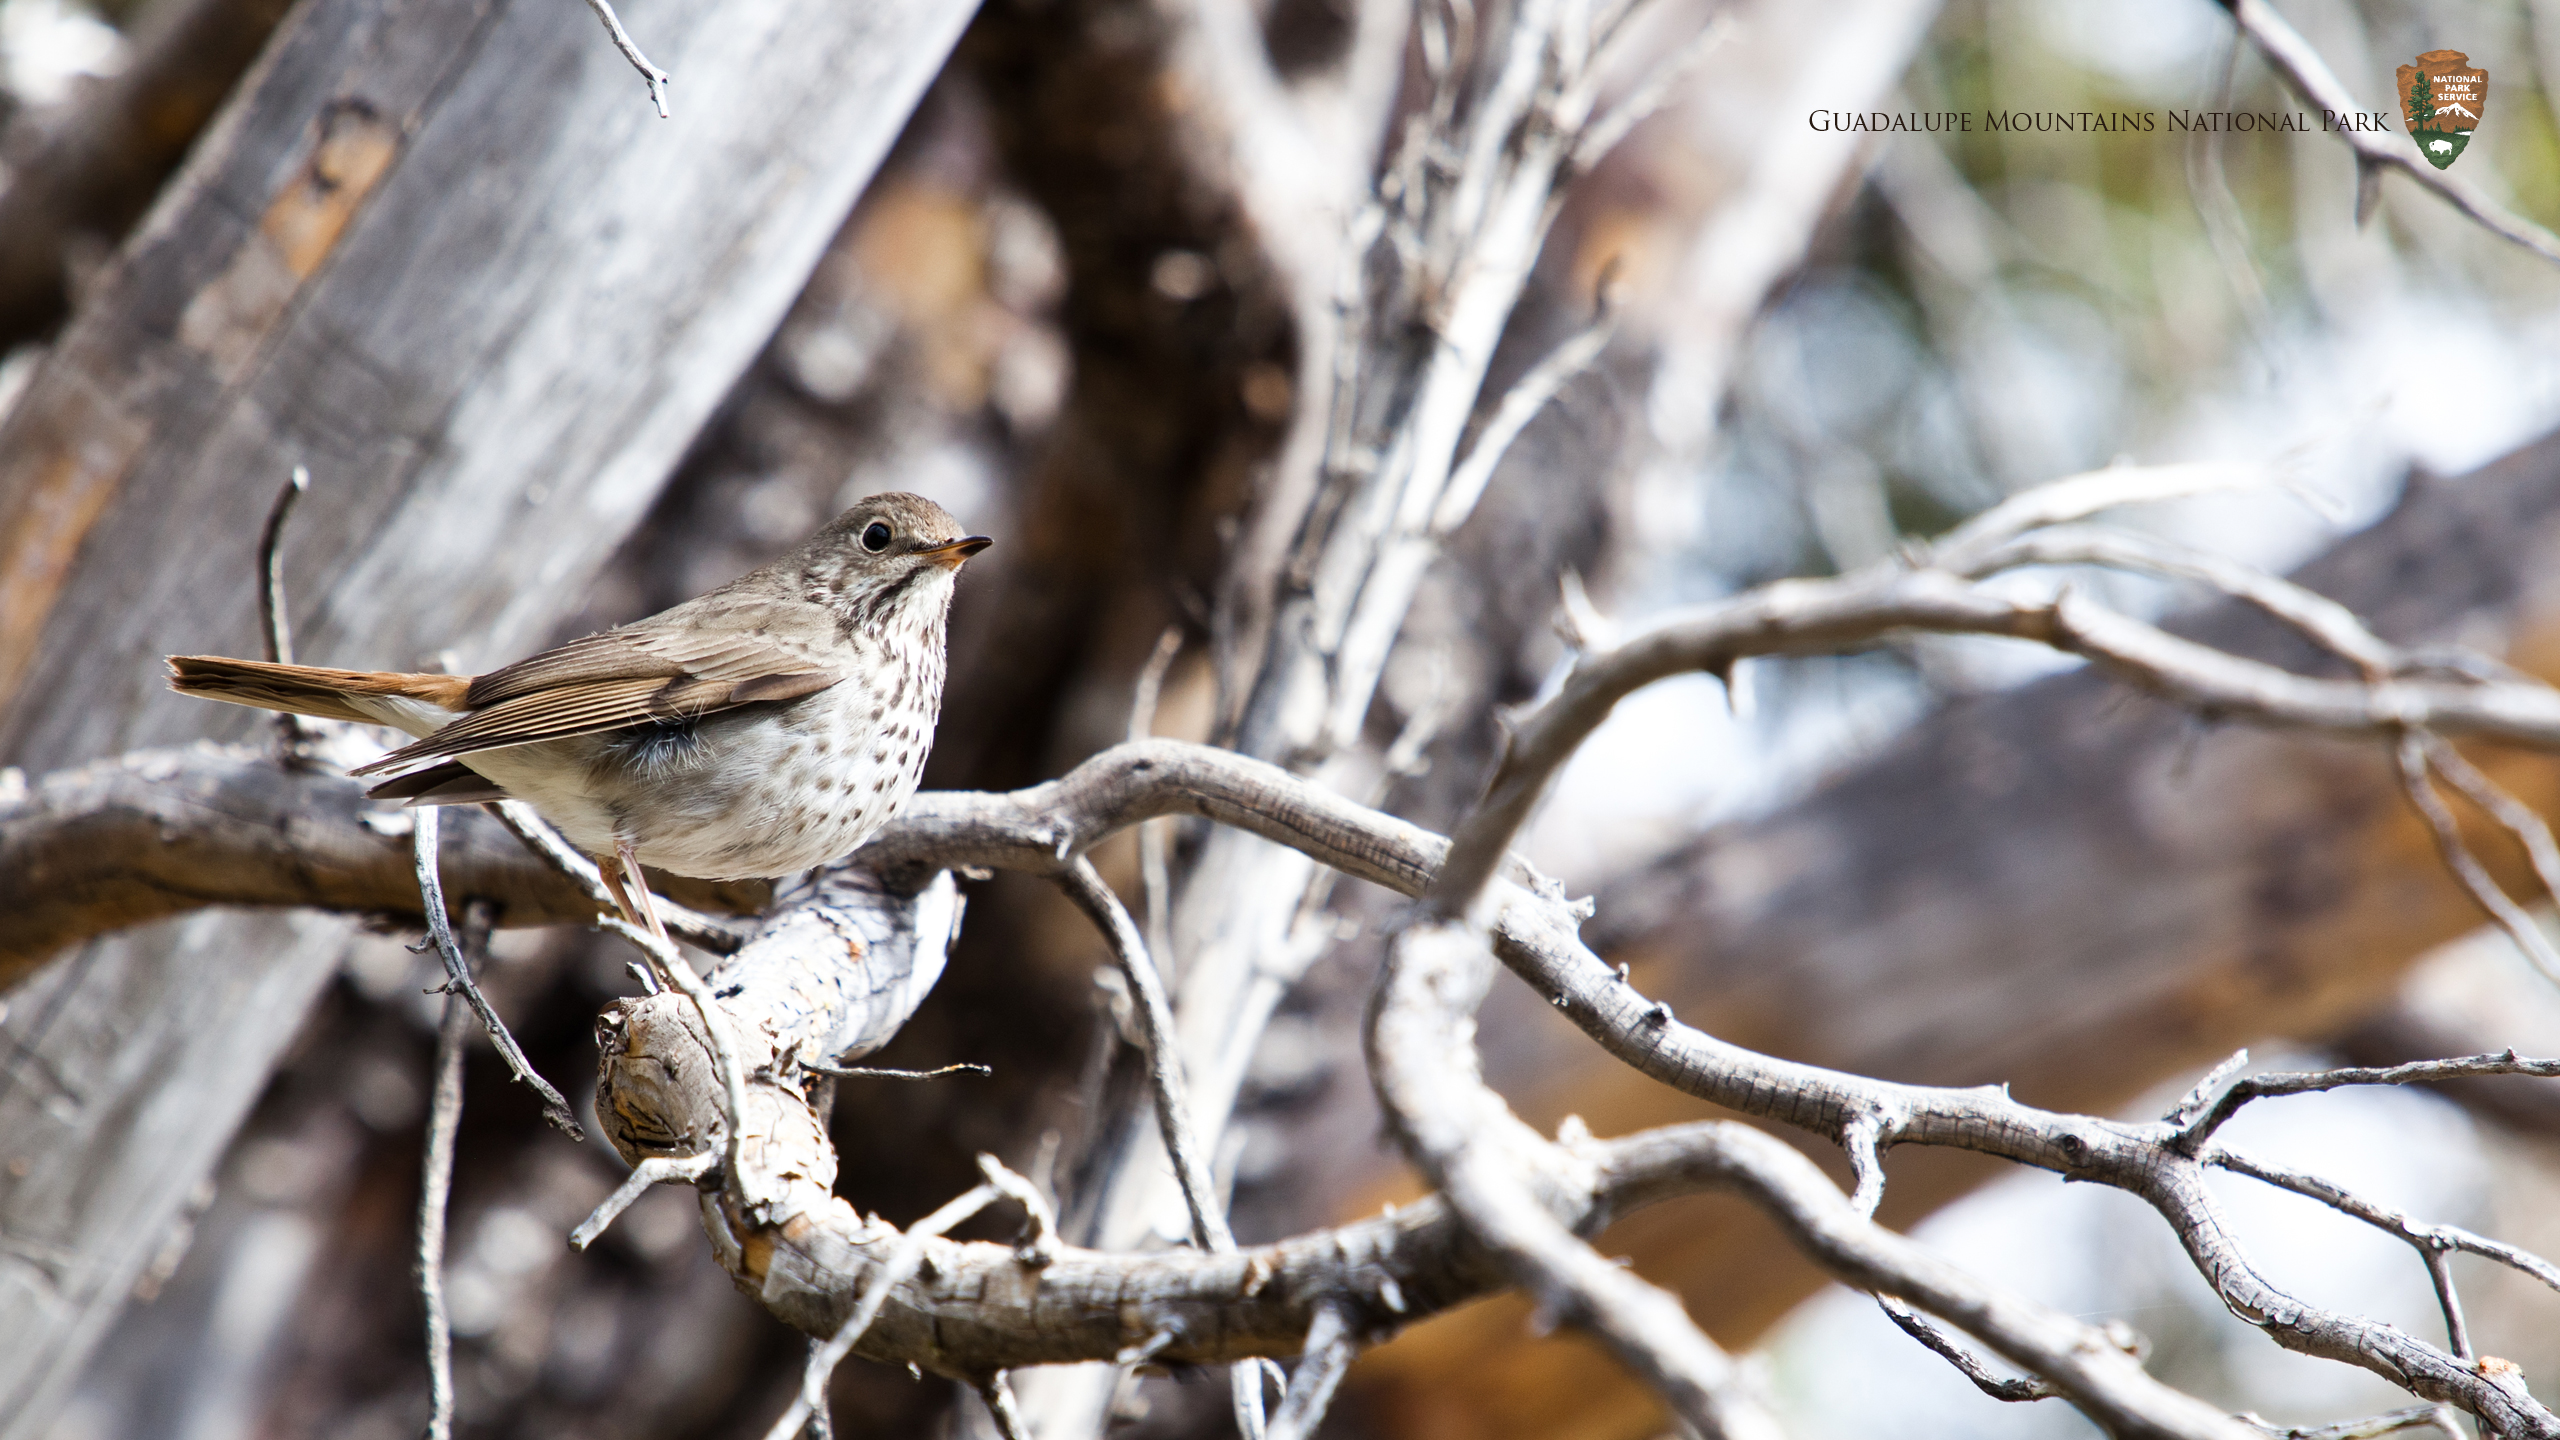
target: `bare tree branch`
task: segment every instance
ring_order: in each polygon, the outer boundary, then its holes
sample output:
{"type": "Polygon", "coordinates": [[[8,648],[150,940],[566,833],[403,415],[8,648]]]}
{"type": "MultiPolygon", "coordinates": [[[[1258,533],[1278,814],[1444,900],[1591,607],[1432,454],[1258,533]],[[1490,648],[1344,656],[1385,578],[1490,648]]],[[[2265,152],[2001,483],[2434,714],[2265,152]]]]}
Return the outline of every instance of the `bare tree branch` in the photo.
{"type": "MultiPolygon", "coordinates": [[[[2324,1178],[2267,1164],[2216,1146],[2204,1156],[2206,1163],[2309,1197],[2408,1242],[2433,1264],[2437,1256],[2456,1251],[2476,1255],[2506,1265],[2560,1292],[2560,1266],[2518,1248],[2493,1241],[2456,1226],[2421,1223],[2402,1213],[2357,1195],[2324,1178]]],[[[2468,1354],[2467,1346],[2456,1344],[2457,1353],[2468,1354]]]]}
{"type": "MultiPolygon", "coordinates": [[[[1190,1114],[1189,1086],[1178,1047],[1172,1002],[1146,944],[1116,895],[1104,884],[1088,859],[1079,856],[1059,875],[1060,887],[1102,932],[1137,1004],[1161,1141],[1174,1166],[1189,1211],[1194,1242],[1212,1253],[1231,1253],[1236,1246],[1190,1114]]],[[[1234,1369],[1233,1380],[1239,1429],[1247,1440],[1262,1440],[1263,1411],[1259,1365],[1247,1361],[1234,1369]]]]}
{"type": "Polygon", "coordinates": [[[672,77],[649,61],[627,33],[609,0],[588,0],[588,4],[602,22],[615,46],[643,79],[652,102],[661,120],[670,117],[665,91],[672,77]]]}
{"type": "MultiPolygon", "coordinates": [[[[54,773],[24,787],[0,786],[0,886],[13,900],[0,910],[0,989],[16,984],[51,954],[94,934],[198,910],[209,903],[310,907],[337,912],[423,919],[409,837],[412,816],[364,801],[361,784],[337,774],[282,768],[266,747],[199,745],[136,752],[54,773]]],[[[493,902],[506,928],[589,923],[600,907],[562,871],[536,859],[487,816],[468,810],[443,816],[442,872],[454,893],[493,902]]],[[[661,912],[687,940],[719,953],[737,949],[740,932],[691,909],[662,905],[661,912]]],[[[698,905],[751,910],[766,903],[765,887],[679,883],[679,893],[698,905]]]]}
{"type": "Polygon", "coordinates": [[[1232,1251],[1235,1244],[1189,1116],[1188,1084],[1176,1049],[1172,1005],[1163,983],[1124,907],[1102,882],[1089,861],[1078,856],[1059,873],[1060,887],[1102,932],[1136,1000],[1148,1054],[1150,1082],[1165,1150],[1172,1159],[1190,1212],[1192,1237],[1202,1248],[1214,1252],[1232,1251]]]}
{"type": "Polygon", "coordinates": [[[2404,735],[2394,753],[2410,804],[2427,822],[2442,861],[2519,950],[2546,977],[2560,984],[2560,957],[2534,920],[2499,886],[2462,838],[2457,820],[2434,787],[2426,742],[2421,732],[2404,735]]]}
{"type": "Polygon", "coordinates": [[[1925,1317],[1893,1296],[1877,1295],[1877,1303],[1887,1318],[1921,1345],[1939,1355],[1988,1397],[2005,1403],[2019,1403],[2059,1397],[2062,1392],[2037,1377],[2000,1377],[1925,1317]]]}
{"type": "Polygon", "coordinates": [[[449,922],[438,864],[439,809],[432,806],[415,810],[412,836],[418,886],[423,902],[429,937],[448,974],[448,993],[458,993],[478,1017],[515,1078],[533,1089],[542,1100],[545,1120],[574,1140],[583,1140],[584,1130],[557,1089],[536,1073],[500,1017],[479,990],[449,922]]]}
{"type": "Polygon", "coordinates": [[[2230,1078],[2247,1057],[2245,1051],[2200,1082],[2198,1093],[2167,1118],[2177,1128],[2176,1143],[2184,1153],[2199,1154],[2203,1143],[2244,1106],[2257,1099],[2318,1092],[2347,1086],[2424,1084],[2467,1077],[2506,1076],[2560,1077],[2560,1060],[2524,1059],[2511,1050],[2504,1053],[2419,1061],[2384,1067],[2351,1067],[2312,1072],[2273,1072],[2230,1078]]]}
{"type": "MultiPolygon", "coordinates": [[[[2466,180],[2428,166],[2407,136],[2337,128],[2336,134],[2355,152],[2359,178],[2358,221],[2369,215],[2382,169],[2395,169],[2442,198],[2485,229],[2548,260],[2560,263],[2560,237],[2507,211],[2466,180]]],[[[2265,0],[2222,0],[2241,32],[2302,102],[2340,115],[2362,108],[2314,48],[2265,0]]]]}
{"type": "Polygon", "coordinates": [[[2239,1418],[2261,1433],[2279,1440],[2367,1440],[2418,1428],[2436,1428],[2452,1440],[2467,1440],[2467,1436],[2447,1406],[2435,1405],[2413,1407],[2363,1419],[2318,1426],[2280,1426],[2269,1423],[2250,1413],[2239,1418]]]}
{"type": "Polygon", "coordinates": [[[1322,1418],[1335,1389],[1360,1348],[1340,1307],[1318,1306],[1305,1338],[1304,1356],[1267,1431],[1265,1440],[1309,1440],[1322,1418]]]}
{"type": "MultiPolygon", "coordinates": [[[[930,1238],[955,1211],[992,1200],[998,1187],[984,1185],[910,1232],[864,1219],[827,1193],[835,1161],[793,1090],[761,1066],[749,1112],[773,1118],[743,1163],[767,1169],[753,1206],[728,1184],[705,1213],[721,1260],[781,1317],[816,1334],[859,1333],[854,1351],[966,1377],[1024,1365],[1115,1357],[1210,1363],[1295,1350],[1327,1306],[1352,1334],[1390,1329],[1499,1283],[1500,1270],[1439,1199],[1368,1221],[1222,1256],[1184,1250],[1110,1255],[1065,1246],[1036,1266],[1022,1248],[930,1238]]],[[[2230,1423],[2154,1383],[2086,1326],[1997,1295],[1864,1220],[1802,1157],[1766,1136],[1730,1123],[1669,1128],[1618,1142],[1592,1142],[1538,1199],[1553,1222],[1575,1227],[1705,1186],[1732,1186],[1811,1233],[1826,1261],[1885,1275],[2011,1350],[2021,1346],[2134,1413],[2170,1416],[2171,1429],[2129,1428],[2133,1434],[2222,1435],[2230,1423]],[[2198,1411],[2215,1424],[2186,1423],[2198,1411]]],[[[607,1050],[601,1113],[672,1135],[697,1127],[687,1114],[634,1109],[633,1080],[654,1073],[706,1075],[692,1012],[663,998],[624,1004],[607,1050]]],[[[674,1106],[723,1105],[681,1080],[651,1093],[674,1106]]],[[[737,982],[715,975],[724,994],[737,982]]]]}
{"type": "Polygon", "coordinates": [[[1478,1078],[1472,1040],[1472,1016],[1493,973],[1480,939],[1467,925],[1436,917],[1403,930],[1390,949],[1367,1037],[1371,1076],[1402,1147],[1438,1188],[1470,1233],[1501,1257],[1505,1270],[1536,1299],[1542,1311],[1584,1327],[1653,1388],[1686,1427],[1713,1440],[1775,1440],[1783,1432],[1743,1383],[1734,1362],[1688,1318],[1678,1299],[1603,1258],[1542,1206],[1537,1193],[1566,1163],[1565,1154],[1530,1132],[1478,1078]]]}
{"type": "Polygon", "coordinates": [[[462,1064],[473,1013],[460,994],[447,991],[439,1026],[418,1215],[416,1274],[426,1322],[426,1348],[429,1376],[428,1440],[450,1440],[453,1417],[452,1338],[443,1285],[447,1214],[453,1169],[454,1146],[462,1109],[462,1064]]]}

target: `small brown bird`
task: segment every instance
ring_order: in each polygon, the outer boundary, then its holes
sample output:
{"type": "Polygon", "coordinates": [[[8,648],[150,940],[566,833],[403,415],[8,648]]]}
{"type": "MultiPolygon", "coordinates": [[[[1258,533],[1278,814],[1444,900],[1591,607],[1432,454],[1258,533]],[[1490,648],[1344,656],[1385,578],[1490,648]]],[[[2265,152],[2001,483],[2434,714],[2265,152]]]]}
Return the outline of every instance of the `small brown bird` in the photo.
{"type": "Polygon", "coordinates": [[[943,508],[919,496],[893,493],[870,497],[838,517],[795,553],[660,614],[571,642],[479,677],[341,670],[206,656],[171,656],[172,687],[182,693],[312,716],[391,726],[419,738],[352,773],[394,775],[368,795],[430,805],[524,799],[599,864],[631,918],[662,935],[638,866],[706,879],[774,878],[845,856],[888,822],[915,789],[929,749],[944,682],[946,617],[958,568],[992,541],[964,534],[943,508]]]}

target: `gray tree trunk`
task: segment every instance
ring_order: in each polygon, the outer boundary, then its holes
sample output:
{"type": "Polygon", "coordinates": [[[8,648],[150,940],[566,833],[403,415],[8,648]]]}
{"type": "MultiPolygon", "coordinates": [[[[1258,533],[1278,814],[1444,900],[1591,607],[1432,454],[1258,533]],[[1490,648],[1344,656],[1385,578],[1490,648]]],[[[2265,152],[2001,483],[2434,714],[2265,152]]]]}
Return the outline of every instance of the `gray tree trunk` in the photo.
{"type": "MultiPolygon", "coordinates": [[[[266,504],[293,463],[316,478],[286,548],[301,655],[318,662],[407,668],[448,652],[464,670],[504,660],[542,641],[649,502],[698,428],[766,338],[967,20],[969,7],[927,0],[640,3],[624,17],[643,47],[675,76],[673,120],[657,120],[638,80],[581,5],[503,0],[305,0],[0,429],[0,757],[36,773],[142,745],[244,731],[252,721],[165,694],[157,656],[179,650],[258,654],[253,559],[266,504]]],[[[7,997],[10,1054],[0,1090],[0,1437],[40,1435],[87,1354],[223,1146],[345,945],[349,922],[311,914],[215,914],[100,940],[7,997]]]]}

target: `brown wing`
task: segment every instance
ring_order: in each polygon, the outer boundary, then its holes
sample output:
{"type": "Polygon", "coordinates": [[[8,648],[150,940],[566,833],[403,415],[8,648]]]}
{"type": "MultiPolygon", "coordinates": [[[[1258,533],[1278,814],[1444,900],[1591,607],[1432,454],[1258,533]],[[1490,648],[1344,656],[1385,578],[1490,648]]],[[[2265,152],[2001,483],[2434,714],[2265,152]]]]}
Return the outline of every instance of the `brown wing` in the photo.
{"type": "Polygon", "coordinates": [[[693,718],[747,704],[794,699],[826,689],[844,678],[822,647],[832,636],[832,619],[816,606],[779,604],[742,605],[733,599],[713,615],[700,615],[704,602],[694,601],[637,624],[593,635],[476,678],[464,698],[472,713],[352,773],[374,774],[489,749],[603,731],[653,721],[693,718]]]}

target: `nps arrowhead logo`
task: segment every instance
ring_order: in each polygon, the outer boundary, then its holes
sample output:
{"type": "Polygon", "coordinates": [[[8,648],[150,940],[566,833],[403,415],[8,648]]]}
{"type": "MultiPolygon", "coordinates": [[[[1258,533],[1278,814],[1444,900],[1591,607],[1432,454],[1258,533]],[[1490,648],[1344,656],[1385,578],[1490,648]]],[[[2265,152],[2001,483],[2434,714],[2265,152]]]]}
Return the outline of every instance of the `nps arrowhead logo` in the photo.
{"type": "Polygon", "coordinates": [[[2485,70],[2467,66],[2467,56],[2459,51],[2437,50],[2420,54],[2414,64],[2397,67],[2397,83],[2406,130],[2425,158],[2439,170],[2448,167],[2465,149],[2485,109],[2487,78],[2485,70]]]}

